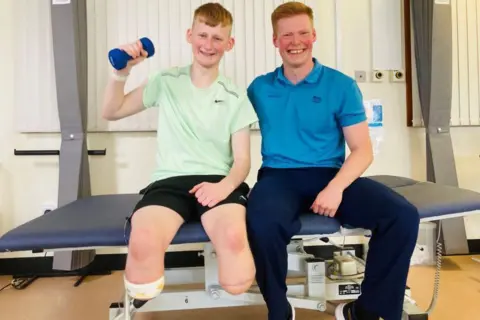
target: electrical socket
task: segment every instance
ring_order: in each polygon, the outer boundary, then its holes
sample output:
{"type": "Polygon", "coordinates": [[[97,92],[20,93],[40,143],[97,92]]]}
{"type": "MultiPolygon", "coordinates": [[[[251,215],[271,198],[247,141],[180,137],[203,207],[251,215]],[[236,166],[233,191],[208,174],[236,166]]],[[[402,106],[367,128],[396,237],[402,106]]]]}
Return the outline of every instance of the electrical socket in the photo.
{"type": "Polygon", "coordinates": [[[385,78],[385,72],[381,70],[374,70],[372,76],[372,82],[384,82],[385,78]]]}
{"type": "Polygon", "coordinates": [[[366,80],[366,72],[364,71],[355,71],[355,78],[356,82],[366,82],[367,78],[366,80]]]}
{"type": "Polygon", "coordinates": [[[57,209],[57,205],[55,203],[51,202],[45,202],[44,204],[43,202],[41,209],[41,213],[39,214],[43,215],[49,213],[49,212],[54,210],[57,209]]]}
{"type": "Polygon", "coordinates": [[[393,82],[404,82],[405,80],[405,72],[402,70],[392,70],[390,73],[390,81],[393,82]]]}

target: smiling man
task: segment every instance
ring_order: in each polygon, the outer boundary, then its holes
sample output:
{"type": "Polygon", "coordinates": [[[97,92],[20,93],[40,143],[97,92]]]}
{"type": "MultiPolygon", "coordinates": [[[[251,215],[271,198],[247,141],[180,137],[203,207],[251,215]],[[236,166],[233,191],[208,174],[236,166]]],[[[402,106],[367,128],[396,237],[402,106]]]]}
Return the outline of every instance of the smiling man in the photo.
{"type": "Polygon", "coordinates": [[[146,53],[138,42],[119,47],[134,58],[124,70],[115,71],[107,86],[103,108],[103,117],[112,121],[122,119],[152,107],[158,107],[157,149],[156,153],[157,165],[149,185],[142,191],[143,197],[135,207],[131,219],[132,227],[125,273],[125,287],[137,307],[161,294],[164,284],[164,259],[166,251],[179,228],[187,221],[201,220],[218,256],[220,285],[230,294],[240,294],[249,288],[254,279],[254,265],[246,234],[245,207],[249,186],[244,182],[250,170],[250,125],[256,122],[257,118],[246,93],[219,72],[219,65],[224,53],[231,50],[235,44],[231,32],[233,20],[231,13],[218,3],[206,3],[195,10],[192,27],[187,31],[186,38],[192,49],[193,62],[185,66],[169,68],[152,74],[142,85],[125,95],[124,90],[125,82],[132,67],[145,59],[146,53]]]}
{"type": "Polygon", "coordinates": [[[387,320],[400,320],[410,261],[418,234],[419,220],[417,209],[402,197],[383,185],[361,176],[373,161],[372,149],[361,92],[354,80],[338,71],[323,65],[311,54],[316,38],[316,31],[313,26],[313,10],[301,2],[286,2],[275,9],[271,16],[273,31],[273,43],[282,57],[283,65],[271,72],[257,77],[248,88],[248,95],[258,115],[262,138],[262,149],[263,162],[255,185],[250,195],[247,213],[247,221],[250,242],[256,265],[256,279],[268,307],[270,320],[295,319],[295,311],[286,298],[286,279],[288,266],[287,245],[300,228],[299,215],[308,212],[336,219],[342,224],[372,230],[373,235],[370,241],[365,277],[361,287],[362,293],[357,301],[339,305],[336,310],[336,320],[377,320],[381,317],[387,320]],[[345,149],[347,144],[351,152],[347,159],[345,149]]]}

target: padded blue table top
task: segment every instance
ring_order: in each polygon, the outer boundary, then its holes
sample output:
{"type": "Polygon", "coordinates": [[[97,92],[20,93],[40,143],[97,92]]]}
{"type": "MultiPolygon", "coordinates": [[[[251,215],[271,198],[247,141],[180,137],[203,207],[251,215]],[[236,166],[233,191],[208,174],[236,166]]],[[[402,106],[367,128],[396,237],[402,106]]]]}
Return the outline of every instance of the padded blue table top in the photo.
{"type": "MultiPolygon", "coordinates": [[[[0,252],[13,251],[52,249],[73,248],[126,246],[124,227],[127,218],[141,196],[136,194],[121,194],[119,195],[100,195],[78,200],[17,227],[0,237],[0,252]]],[[[371,178],[385,184],[404,196],[418,208],[422,219],[433,217],[476,210],[480,210],[480,194],[469,190],[417,181],[410,179],[392,176],[372,176],[371,178]]],[[[303,214],[301,218],[301,229],[298,235],[303,236],[307,235],[332,234],[340,230],[340,226],[337,220],[313,214],[303,214]]],[[[182,226],[171,244],[208,242],[209,240],[200,223],[190,223],[182,226]]]]}

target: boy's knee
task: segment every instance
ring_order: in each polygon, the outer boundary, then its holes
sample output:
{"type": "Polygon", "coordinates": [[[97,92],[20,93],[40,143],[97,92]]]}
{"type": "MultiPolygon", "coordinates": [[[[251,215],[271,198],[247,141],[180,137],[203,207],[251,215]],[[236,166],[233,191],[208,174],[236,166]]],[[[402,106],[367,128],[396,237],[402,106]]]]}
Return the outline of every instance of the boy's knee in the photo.
{"type": "Polygon", "coordinates": [[[159,251],[160,245],[158,242],[158,237],[155,237],[154,232],[151,228],[139,228],[132,231],[130,238],[129,245],[129,253],[135,260],[140,261],[148,259],[155,251],[159,251]]]}
{"type": "Polygon", "coordinates": [[[227,250],[231,253],[238,254],[246,250],[248,246],[245,229],[237,226],[227,226],[223,231],[223,239],[225,247],[225,250],[227,250]]]}

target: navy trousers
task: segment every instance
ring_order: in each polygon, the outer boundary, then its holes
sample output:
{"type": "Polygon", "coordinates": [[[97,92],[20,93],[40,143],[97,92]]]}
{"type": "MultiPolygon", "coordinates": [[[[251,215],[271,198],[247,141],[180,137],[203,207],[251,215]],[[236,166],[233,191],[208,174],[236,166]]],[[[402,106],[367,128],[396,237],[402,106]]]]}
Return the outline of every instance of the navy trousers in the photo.
{"type": "MultiPolygon", "coordinates": [[[[411,256],[417,240],[419,225],[419,215],[417,209],[404,198],[387,187],[368,178],[359,178],[343,191],[343,198],[335,217],[343,225],[372,230],[372,236],[370,240],[364,280],[361,287],[361,294],[356,303],[365,310],[388,320],[401,320],[404,297],[411,256]]],[[[286,296],[286,277],[288,269],[286,246],[300,229],[299,214],[310,212],[315,215],[309,208],[318,194],[337,175],[338,169],[332,168],[317,168],[283,169],[262,168],[259,172],[257,182],[250,193],[247,211],[247,222],[250,245],[254,256],[256,268],[256,279],[267,306],[269,320],[286,320],[289,312],[289,305],[286,296]]]]}

